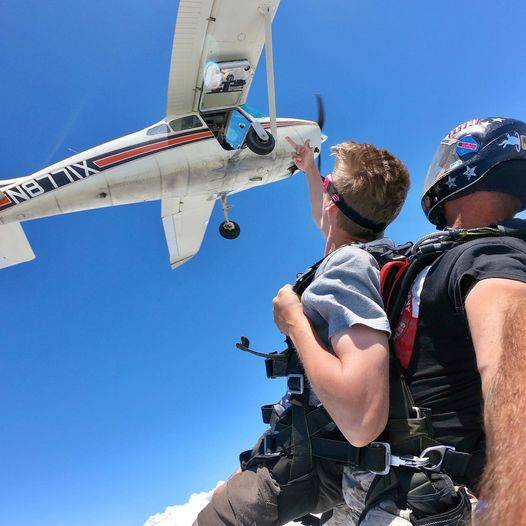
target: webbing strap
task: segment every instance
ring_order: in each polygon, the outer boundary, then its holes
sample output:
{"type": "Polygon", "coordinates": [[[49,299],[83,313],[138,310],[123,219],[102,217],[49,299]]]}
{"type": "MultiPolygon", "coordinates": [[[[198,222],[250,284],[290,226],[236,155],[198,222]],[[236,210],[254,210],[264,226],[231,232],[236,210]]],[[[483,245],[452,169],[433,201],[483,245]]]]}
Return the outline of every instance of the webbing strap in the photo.
{"type": "Polygon", "coordinates": [[[348,465],[359,467],[360,469],[380,472],[386,469],[388,461],[385,448],[373,446],[356,447],[344,440],[331,439],[315,436],[306,437],[301,443],[297,441],[300,437],[297,426],[292,426],[292,430],[289,428],[285,431],[273,436],[268,436],[266,443],[271,453],[282,450],[292,450],[294,463],[297,458],[298,463],[306,461],[305,454],[307,453],[314,457],[320,458],[348,465]]]}
{"type": "Polygon", "coordinates": [[[390,342],[391,351],[390,356],[389,392],[390,393],[389,410],[389,419],[409,419],[414,411],[415,403],[409,389],[399,362],[394,351],[392,342],[390,342]]]}
{"type": "Polygon", "coordinates": [[[290,466],[290,481],[309,473],[312,469],[313,465],[311,442],[306,417],[304,404],[294,396],[291,401],[292,407],[292,415],[291,438],[290,445],[293,449],[293,457],[290,466]]]}
{"type": "Polygon", "coordinates": [[[314,456],[358,467],[365,470],[381,472],[386,469],[386,452],[383,447],[367,446],[361,448],[353,446],[347,442],[319,437],[315,437],[311,439],[312,447],[312,451],[314,456]]]}
{"type": "MultiPolygon", "coordinates": [[[[399,319],[411,288],[416,277],[420,272],[436,258],[434,254],[415,259],[408,265],[403,268],[404,272],[397,275],[398,280],[394,282],[390,290],[384,290],[383,293],[388,295],[390,301],[388,312],[387,312],[393,334],[397,327],[399,319]]],[[[400,419],[405,418],[409,419],[412,417],[413,409],[416,405],[406,381],[401,365],[396,355],[393,343],[391,337],[390,344],[390,396],[389,419],[400,419]]],[[[388,437],[391,439],[397,440],[397,437],[388,437]]]]}
{"type": "MultiPolygon", "coordinates": [[[[323,406],[319,406],[306,414],[307,426],[310,434],[314,435],[333,423],[333,419],[327,412],[323,406]]],[[[291,426],[291,420],[288,414],[278,420],[274,428],[274,430],[284,437],[290,436],[291,426]]]]}
{"type": "Polygon", "coordinates": [[[474,480],[479,480],[485,465],[485,451],[480,451],[473,453],[466,453],[462,452],[449,450],[445,452],[441,468],[441,471],[447,474],[457,482],[464,482],[472,484],[474,480]]]}

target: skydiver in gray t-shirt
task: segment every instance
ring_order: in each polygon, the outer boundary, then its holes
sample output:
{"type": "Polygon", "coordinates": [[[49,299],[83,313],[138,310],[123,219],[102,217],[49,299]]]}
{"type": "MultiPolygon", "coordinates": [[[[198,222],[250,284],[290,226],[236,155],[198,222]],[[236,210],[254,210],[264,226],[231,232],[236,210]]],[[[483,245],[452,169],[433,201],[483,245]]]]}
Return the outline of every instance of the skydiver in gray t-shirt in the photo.
{"type": "MultiPolygon", "coordinates": [[[[374,258],[362,248],[364,244],[393,245],[383,237],[383,230],[399,213],[408,191],[409,177],[405,166],[389,152],[371,145],[346,142],[331,148],[336,157],[333,174],[322,179],[316,167],[310,143],[299,145],[287,138],[294,151],[292,157],[297,167],[307,174],[313,218],[326,238],[325,258],[318,268],[312,281],[300,299],[289,284],[282,288],[274,300],[274,320],[279,329],[293,342],[312,389],[310,404],[318,407],[321,403],[341,432],[352,445],[360,447],[372,442],[385,428],[388,414],[389,362],[388,345],[390,330],[380,294],[379,268],[374,258]]],[[[251,460],[214,493],[211,503],[200,513],[196,522],[197,526],[238,525],[277,526],[308,513],[328,511],[343,502],[342,485],[342,468],[334,463],[317,459],[311,473],[295,479],[290,463],[290,455],[260,458],[262,438],[252,451],[251,460]]],[[[348,470],[344,475],[353,487],[367,485],[367,480],[348,470]]],[[[347,503],[354,506],[355,495],[346,495],[347,503]]],[[[285,407],[291,402],[286,398],[282,402],[285,407]]]]}

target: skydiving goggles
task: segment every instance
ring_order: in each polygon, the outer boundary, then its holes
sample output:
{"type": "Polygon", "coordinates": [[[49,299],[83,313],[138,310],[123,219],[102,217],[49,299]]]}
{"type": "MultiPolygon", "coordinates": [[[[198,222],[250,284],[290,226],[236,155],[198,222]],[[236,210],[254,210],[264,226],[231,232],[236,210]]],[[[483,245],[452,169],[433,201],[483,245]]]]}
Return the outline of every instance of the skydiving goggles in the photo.
{"type": "Polygon", "coordinates": [[[321,176],[323,189],[329,196],[332,201],[345,216],[356,224],[377,234],[383,231],[386,227],[388,223],[376,223],[364,217],[344,201],[343,197],[336,189],[332,181],[332,174],[330,174],[325,177],[321,176]]]}

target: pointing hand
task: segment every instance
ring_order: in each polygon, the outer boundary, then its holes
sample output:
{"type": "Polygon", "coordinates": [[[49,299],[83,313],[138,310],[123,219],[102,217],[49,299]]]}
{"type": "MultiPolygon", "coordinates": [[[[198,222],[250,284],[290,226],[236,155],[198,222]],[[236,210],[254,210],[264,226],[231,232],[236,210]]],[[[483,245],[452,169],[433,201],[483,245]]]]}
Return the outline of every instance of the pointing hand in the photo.
{"type": "Polygon", "coordinates": [[[291,156],[293,161],[296,165],[301,171],[306,172],[315,167],[314,160],[314,155],[313,150],[310,145],[310,140],[305,141],[303,146],[298,144],[294,142],[295,141],[288,136],[285,138],[294,150],[291,156]]]}

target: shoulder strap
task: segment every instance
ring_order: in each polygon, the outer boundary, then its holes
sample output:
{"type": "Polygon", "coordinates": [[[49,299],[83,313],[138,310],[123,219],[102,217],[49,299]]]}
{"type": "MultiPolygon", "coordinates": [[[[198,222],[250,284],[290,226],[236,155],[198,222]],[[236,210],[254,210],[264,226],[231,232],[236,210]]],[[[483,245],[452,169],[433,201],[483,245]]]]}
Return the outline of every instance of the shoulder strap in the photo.
{"type": "Polygon", "coordinates": [[[299,274],[293,287],[294,292],[300,296],[301,296],[306,289],[312,282],[315,276],[316,271],[320,265],[325,259],[325,257],[315,263],[304,272],[299,274]]]}

